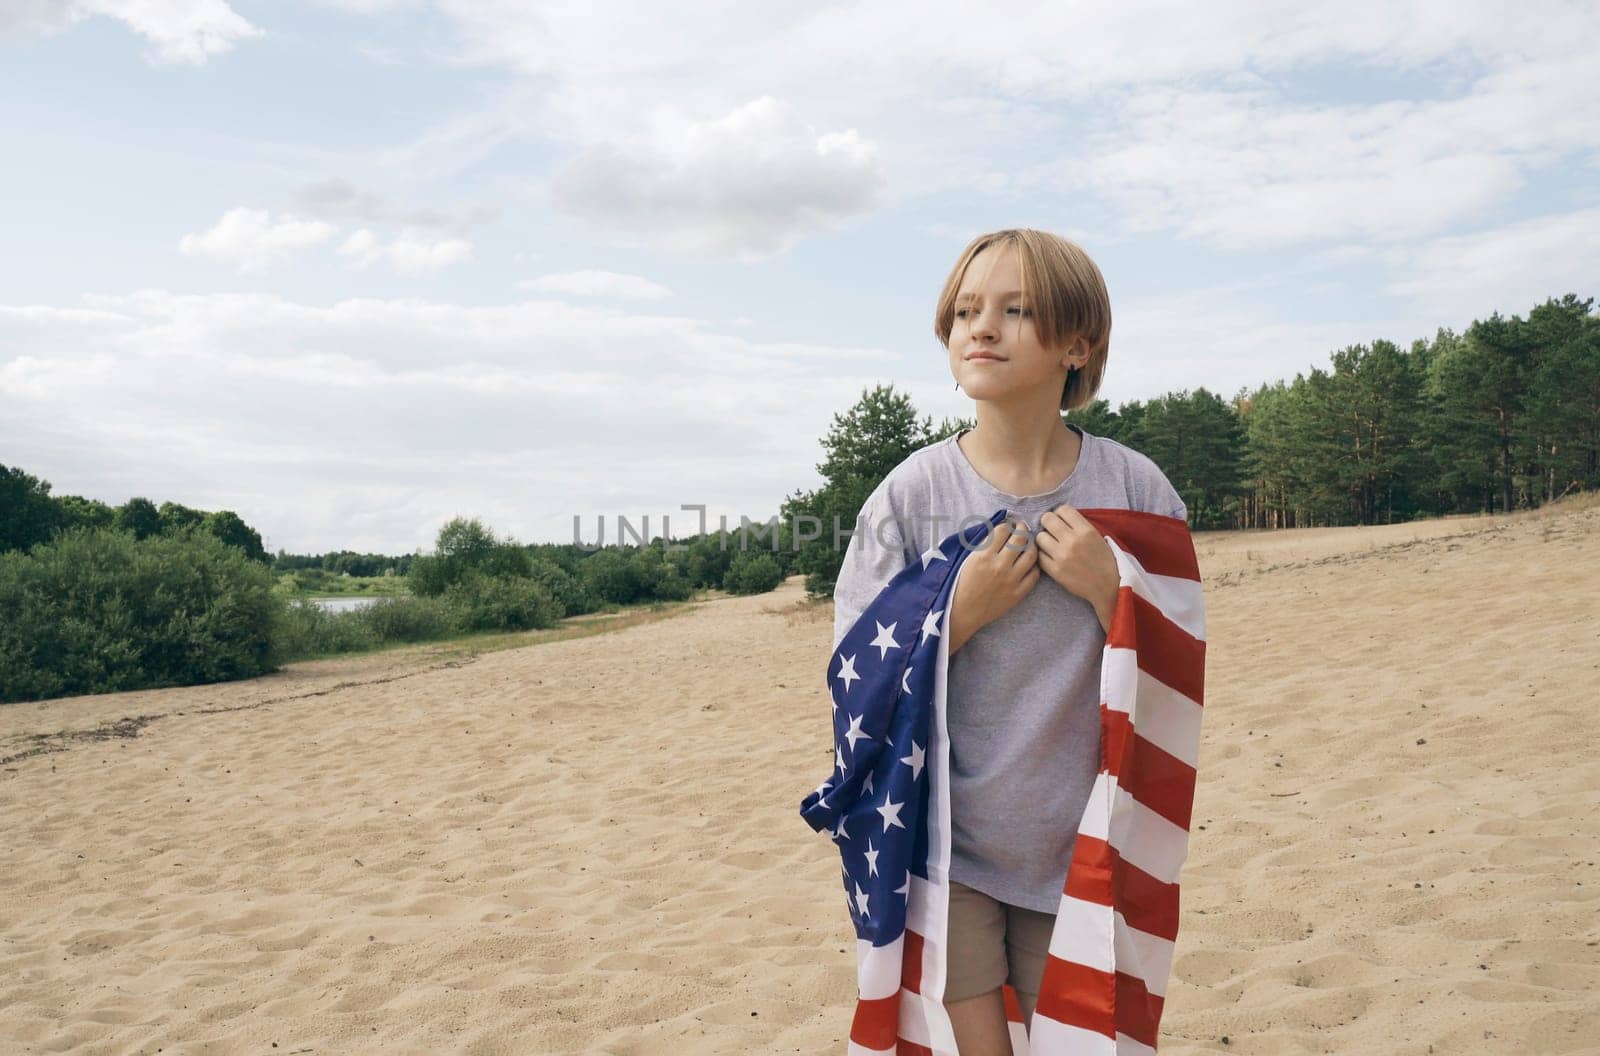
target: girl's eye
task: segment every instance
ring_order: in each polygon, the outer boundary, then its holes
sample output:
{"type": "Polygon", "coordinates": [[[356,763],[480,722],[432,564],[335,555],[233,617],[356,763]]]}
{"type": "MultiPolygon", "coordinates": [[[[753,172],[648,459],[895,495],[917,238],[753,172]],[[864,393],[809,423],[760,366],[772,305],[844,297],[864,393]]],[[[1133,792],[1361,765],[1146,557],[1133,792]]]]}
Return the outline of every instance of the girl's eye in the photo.
{"type": "MultiPolygon", "coordinates": [[[[1023,316],[1031,316],[1031,312],[1027,309],[1018,306],[1014,306],[1008,309],[1008,313],[1013,312],[1018,312],[1023,316]]],[[[955,310],[955,318],[961,319],[965,319],[970,309],[964,308],[955,310]]]]}

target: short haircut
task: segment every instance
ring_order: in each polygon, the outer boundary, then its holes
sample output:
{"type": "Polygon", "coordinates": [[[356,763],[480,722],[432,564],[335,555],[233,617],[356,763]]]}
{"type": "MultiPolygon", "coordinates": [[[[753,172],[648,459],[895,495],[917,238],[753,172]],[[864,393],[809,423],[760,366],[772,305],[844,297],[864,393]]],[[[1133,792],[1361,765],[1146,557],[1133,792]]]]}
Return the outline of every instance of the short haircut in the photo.
{"type": "Polygon", "coordinates": [[[1011,246],[1016,250],[1025,298],[1041,343],[1048,349],[1059,349],[1076,336],[1084,338],[1091,352],[1083,369],[1069,369],[1059,408],[1065,411],[1088,406],[1100,387],[1107,361],[1112,318],[1109,297],[1102,273],[1086,252],[1076,243],[1048,232],[1026,228],[1001,230],[976,236],[966,247],[950,273],[937,302],[934,329],[940,341],[948,348],[956,308],[955,301],[969,265],[978,253],[991,246],[1011,246]]]}

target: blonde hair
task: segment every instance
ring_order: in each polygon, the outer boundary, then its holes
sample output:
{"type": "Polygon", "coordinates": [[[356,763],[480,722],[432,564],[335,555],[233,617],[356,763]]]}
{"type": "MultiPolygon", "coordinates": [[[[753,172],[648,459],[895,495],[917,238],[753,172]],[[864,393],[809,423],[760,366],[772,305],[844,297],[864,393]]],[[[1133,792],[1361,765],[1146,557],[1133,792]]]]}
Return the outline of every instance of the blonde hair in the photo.
{"type": "Polygon", "coordinates": [[[1016,249],[1026,303],[1031,311],[1040,342],[1048,349],[1058,349],[1074,337],[1081,336],[1089,346],[1090,355],[1083,368],[1070,368],[1059,405],[1064,412],[1088,405],[1100,387],[1107,361],[1112,318],[1108,292],[1101,271],[1085,251],[1074,242],[1048,232],[1025,228],[1001,230],[979,235],[968,244],[948,276],[936,306],[934,331],[947,349],[954,322],[955,300],[971,260],[989,246],[1009,246],[1016,249]]]}

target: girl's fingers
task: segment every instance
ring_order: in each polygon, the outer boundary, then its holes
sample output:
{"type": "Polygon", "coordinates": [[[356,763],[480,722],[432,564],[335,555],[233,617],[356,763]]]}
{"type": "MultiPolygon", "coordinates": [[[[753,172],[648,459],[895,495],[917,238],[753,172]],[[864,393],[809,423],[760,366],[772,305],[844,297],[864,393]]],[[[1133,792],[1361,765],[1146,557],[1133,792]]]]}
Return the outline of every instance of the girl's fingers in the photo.
{"type": "Polygon", "coordinates": [[[1010,536],[1012,527],[1010,521],[1003,521],[992,529],[991,536],[985,549],[993,552],[997,552],[1004,548],[1010,536]]]}

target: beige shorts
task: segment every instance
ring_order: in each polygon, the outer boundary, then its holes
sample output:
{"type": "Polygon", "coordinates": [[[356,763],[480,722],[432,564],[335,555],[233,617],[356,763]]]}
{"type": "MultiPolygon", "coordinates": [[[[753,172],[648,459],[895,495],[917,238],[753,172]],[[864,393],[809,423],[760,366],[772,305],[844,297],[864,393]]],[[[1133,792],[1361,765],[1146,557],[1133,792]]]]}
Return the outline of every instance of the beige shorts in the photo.
{"type": "Polygon", "coordinates": [[[1056,915],[1003,903],[969,887],[952,881],[950,885],[946,1003],[982,995],[1008,982],[1015,988],[1025,1021],[1031,1017],[1037,997],[1056,915]]]}

